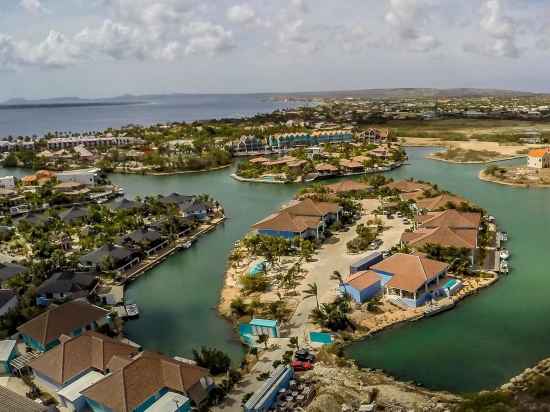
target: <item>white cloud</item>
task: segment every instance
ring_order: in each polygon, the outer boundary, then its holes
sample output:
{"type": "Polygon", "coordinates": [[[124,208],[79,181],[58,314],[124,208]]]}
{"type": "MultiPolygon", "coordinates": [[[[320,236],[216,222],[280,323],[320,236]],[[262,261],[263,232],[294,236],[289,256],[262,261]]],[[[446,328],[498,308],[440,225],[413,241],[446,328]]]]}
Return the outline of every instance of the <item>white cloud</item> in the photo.
{"type": "Polygon", "coordinates": [[[389,0],[385,20],[393,32],[397,36],[394,42],[398,46],[403,46],[411,51],[422,52],[428,52],[438,47],[441,43],[435,36],[429,33],[424,33],[419,29],[427,25],[429,10],[432,4],[427,0],[389,0]]]}
{"type": "Polygon", "coordinates": [[[518,23],[504,14],[504,12],[501,0],[487,0],[482,4],[480,23],[481,32],[486,35],[487,39],[466,42],[464,45],[464,50],[471,52],[490,56],[515,58],[519,57],[520,51],[517,45],[518,23]]]}
{"type": "Polygon", "coordinates": [[[193,22],[183,30],[189,37],[188,43],[185,49],[185,54],[203,54],[214,55],[219,53],[228,51],[235,47],[233,40],[233,35],[231,31],[225,30],[222,26],[213,24],[209,22],[193,22]]]}
{"type": "Polygon", "coordinates": [[[38,14],[47,12],[47,10],[42,4],[40,0],[21,0],[20,3],[21,7],[25,9],[28,12],[32,14],[38,14]]]}
{"type": "Polygon", "coordinates": [[[239,5],[235,5],[229,8],[226,14],[228,20],[234,23],[243,24],[249,24],[254,23],[257,17],[255,10],[251,6],[247,4],[241,4],[239,5]]]}

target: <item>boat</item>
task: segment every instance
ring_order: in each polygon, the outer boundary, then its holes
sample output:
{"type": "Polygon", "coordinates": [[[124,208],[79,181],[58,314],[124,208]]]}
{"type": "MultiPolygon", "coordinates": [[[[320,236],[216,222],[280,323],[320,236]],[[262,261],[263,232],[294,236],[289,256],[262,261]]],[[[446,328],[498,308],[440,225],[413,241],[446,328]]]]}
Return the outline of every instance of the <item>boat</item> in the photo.
{"type": "Polygon", "coordinates": [[[192,241],[188,241],[184,243],[183,242],[182,247],[184,249],[189,249],[192,245],[192,241]]]}
{"type": "Polygon", "coordinates": [[[487,221],[491,223],[495,222],[495,220],[496,220],[494,216],[490,215],[489,214],[486,218],[487,221]]]}
{"type": "Polygon", "coordinates": [[[127,313],[127,318],[135,318],[139,317],[139,309],[137,305],[138,304],[129,304],[124,306],[127,313]]]}
{"type": "Polygon", "coordinates": [[[508,233],[504,231],[505,232],[500,232],[499,234],[501,242],[502,241],[507,241],[508,239],[508,233]]]}
{"type": "Polygon", "coordinates": [[[430,305],[424,309],[424,315],[428,317],[430,317],[443,312],[451,309],[455,306],[455,302],[448,302],[450,303],[442,304],[438,304],[430,305]]]}
{"type": "Polygon", "coordinates": [[[507,274],[509,273],[510,269],[508,263],[506,261],[502,261],[500,264],[500,273],[507,274]]]}
{"type": "Polygon", "coordinates": [[[510,256],[510,252],[506,249],[501,249],[499,253],[499,256],[501,260],[507,260],[510,256]]]}

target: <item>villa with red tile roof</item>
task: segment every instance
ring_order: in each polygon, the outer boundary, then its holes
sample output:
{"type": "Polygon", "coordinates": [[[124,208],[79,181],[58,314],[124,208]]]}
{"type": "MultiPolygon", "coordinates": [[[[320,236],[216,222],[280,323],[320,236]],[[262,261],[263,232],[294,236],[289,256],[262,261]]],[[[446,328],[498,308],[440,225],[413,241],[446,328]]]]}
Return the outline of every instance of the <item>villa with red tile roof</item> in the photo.
{"type": "Polygon", "coordinates": [[[539,169],[546,168],[550,168],[550,148],[540,148],[538,149],[534,149],[528,152],[528,159],[527,166],[531,168],[535,168],[539,169]]]}

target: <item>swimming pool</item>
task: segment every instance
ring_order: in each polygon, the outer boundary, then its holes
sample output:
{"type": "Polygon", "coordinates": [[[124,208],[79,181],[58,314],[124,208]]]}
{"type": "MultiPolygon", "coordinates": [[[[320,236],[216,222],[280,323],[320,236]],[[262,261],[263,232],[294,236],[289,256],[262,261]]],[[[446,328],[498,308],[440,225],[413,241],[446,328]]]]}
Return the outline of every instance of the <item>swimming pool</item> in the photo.
{"type": "Polygon", "coordinates": [[[265,271],[265,261],[261,260],[263,261],[260,261],[255,264],[249,269],[248,274],[251,276],[255,276],[265,271]]]}

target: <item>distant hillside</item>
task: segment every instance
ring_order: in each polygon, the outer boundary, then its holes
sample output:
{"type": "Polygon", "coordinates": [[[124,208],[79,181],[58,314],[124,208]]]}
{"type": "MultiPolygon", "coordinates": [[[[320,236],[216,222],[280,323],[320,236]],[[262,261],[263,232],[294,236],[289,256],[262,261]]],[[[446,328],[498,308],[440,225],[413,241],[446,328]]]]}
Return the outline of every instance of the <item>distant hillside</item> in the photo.
{"type": "Polygon", "coordinates": [[[315,92],[293,93],[286,95],[296,97],[302,96],[307,97],[333,97],[331,98],[359,97],[377,99],[408,98],[433,98],[437,97],[441,98],[446,97],[483,97],[490,96],[495,97],[532,96],[536,96],[541,94],[530,92],[495,89],[463,88],[437,89],[438,88],[392,88],[388,89],[372,89],[350,90],[337,91],[315,92]]]}

